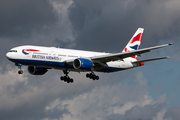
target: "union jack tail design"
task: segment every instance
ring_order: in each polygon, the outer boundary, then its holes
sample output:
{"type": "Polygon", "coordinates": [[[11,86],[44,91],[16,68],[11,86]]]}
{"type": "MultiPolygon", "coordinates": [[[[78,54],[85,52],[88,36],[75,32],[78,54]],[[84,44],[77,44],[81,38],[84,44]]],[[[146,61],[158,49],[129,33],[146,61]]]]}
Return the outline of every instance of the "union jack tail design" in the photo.
{"type": "MultiPolygon", "coordinates": [[[[125,48],[124,48],[123,52],[127,52],[131,51],[138,50],[140,46],[143,33],[144,29],[142,28],[138,28],[138,29],[133,36],[125,48]]],[[[132,56],[133,58],[137,58],[137,56],[132,56]]]]}

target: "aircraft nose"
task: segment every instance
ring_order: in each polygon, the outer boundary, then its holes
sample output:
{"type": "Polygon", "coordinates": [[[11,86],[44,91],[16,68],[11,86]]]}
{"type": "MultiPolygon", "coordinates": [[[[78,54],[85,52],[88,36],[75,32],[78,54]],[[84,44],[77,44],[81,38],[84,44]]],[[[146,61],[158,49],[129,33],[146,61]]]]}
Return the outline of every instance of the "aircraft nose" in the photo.
{"type": "Polygon", "coordinates": [[[6,55],[7,59],[8,59],[12,58],[10,56],[10,54],[9,51],[6,55]]]}

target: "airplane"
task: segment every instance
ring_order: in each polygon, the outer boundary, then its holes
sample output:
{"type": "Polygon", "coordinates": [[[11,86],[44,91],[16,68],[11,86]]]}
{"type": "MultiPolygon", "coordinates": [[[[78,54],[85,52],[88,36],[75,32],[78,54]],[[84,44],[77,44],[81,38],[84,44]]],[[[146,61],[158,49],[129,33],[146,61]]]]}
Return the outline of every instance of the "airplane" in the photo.
{"type": "Polygon", "coordinates": [[[137,57],[144,53],[150,52],[152,50],[168,46],[174,44],[172,43],[166,44],[147,48],[141,49],[139,49],[141,42],[141,41],[143,34],[144,28],[138,28],[137,30],[126,46],[122,52],[118,53],[110,53],[98,52],[86,51],[70,49],[51,47],[36,46],[28,45],[19,46],[11,49],[6,55],[7,59],[8,59],[16,64],[15,65],[19,68],[18,74],[23,74],[23,71],[21,69],[22,65],[28,66],[28,72],[32,75],[43,75],[50,69],[55,69],[62,70],[65,75],[66,76],[61,76],[60,79],[61,80],[68,83],[73,83],[73,79],[68,76],[69,72],[91,72],[86,74],[86,77],[95,80],[99,80],[99,76],[98,76],[93,72],[100,72],[109,73],[133,68],[143,66],[145,62],[153,61],[158,60],[164,59],[168,59],[170,57],[162,57],[158,58],[141,60],[137,59],[137,57]]]}

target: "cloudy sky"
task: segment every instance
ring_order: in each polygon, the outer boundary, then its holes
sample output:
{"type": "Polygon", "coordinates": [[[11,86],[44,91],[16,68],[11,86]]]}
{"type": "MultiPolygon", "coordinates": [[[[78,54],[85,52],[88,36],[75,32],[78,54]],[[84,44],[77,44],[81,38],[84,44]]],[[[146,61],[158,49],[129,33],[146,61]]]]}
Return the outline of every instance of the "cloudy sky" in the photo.
{"type": "Polygon", "coordinates": [[[37,0],[0,0],[0,53],[1,57],[0,62],[0,119],[3,120],[179,120],[180,118],[180,70],[179,72],[180,64],[180,47],[180,1],[178,0],[37,0]],[[24,75],[17,75],[18,68],[12,63],[6,59],[5,54],[13,47],[24,45],[32,45],[51,46],[76,49],[97,51],[114,53],[121,52],[138,27],[145,27],[141,48],[174,42],[173,46],[153,51],[142,55],[140,59],[167,56],[171,56],[171,59],[146,63],[145,66],[125,71],[107,74],[97,73],[100,77],[100,81],[93,81],[85,77],[85,73],[78,74],[76,73],[70,73],[70,77],[73,77],[75,81],[72,85],[60,81],[59,77],[63,75],[62,71],[55,70],[51,70],[42,76],[33,76],[28,74],[26,65],[23,67],[24,75]]]}

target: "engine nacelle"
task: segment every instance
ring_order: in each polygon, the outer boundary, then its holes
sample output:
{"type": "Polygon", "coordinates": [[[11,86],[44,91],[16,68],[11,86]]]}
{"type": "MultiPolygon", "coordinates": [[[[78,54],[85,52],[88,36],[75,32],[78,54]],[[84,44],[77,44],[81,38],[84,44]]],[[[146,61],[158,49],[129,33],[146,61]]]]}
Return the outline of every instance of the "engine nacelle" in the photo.
{"type": "Polygon", "coordinates": [[[93,62],[91,60],[83,58],[79,58],[75,59],[73,63],[73,67],[76,69],[89,69],[93,67],[93,62]]]}
{"type": "Polygon", "coordinates": [[[44,75],[48,70],[46,68],[34,66],[28,66],[28,72],[32,75],[44,75]]]}

